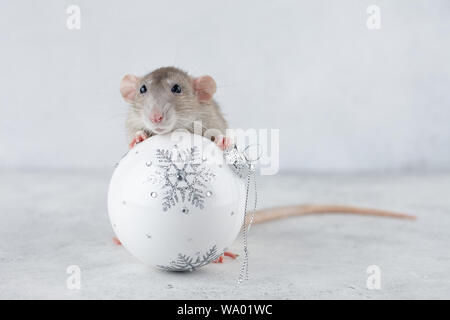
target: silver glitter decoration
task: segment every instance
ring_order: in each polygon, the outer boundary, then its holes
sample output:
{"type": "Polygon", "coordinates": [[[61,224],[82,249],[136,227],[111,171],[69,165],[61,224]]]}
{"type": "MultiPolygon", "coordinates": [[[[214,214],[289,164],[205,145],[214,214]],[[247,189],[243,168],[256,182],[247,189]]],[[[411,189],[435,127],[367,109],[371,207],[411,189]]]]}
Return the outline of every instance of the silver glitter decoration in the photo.
{"type": "Polygon", "coordinates": [[[207,165],[202,162],[198,148],[194,147],[189,149],[181,150],[177,147],[172,150],[158,149],[156,156],[158,160],[158,170],[155,175],[151,176],[149,181],[161,185],[163,191],[162,200],[163,198],[162,207],[165,212],[179,202],[188,203],[203,210],[205,199],[207,192],[206,190],[208,182],[215,178],[215,174],[211,172],[207,165]]]}
{"type": "Polygon", "coordinates": [[[150,194],[152,198],[156,198],[157,197],[157,193],[155,192],[151,192],[151,194],[150,194]]]}
{"type": "Polygon", "coordinates": [[[195,257],[183,254],[180,253],[175,261],[172,261],[169,266],[162,265],[158,265],[159,268],[169,271],[192,271],[197,268],[201,267],[209,263],[214,260],[218,259],[223,253],[217,251],[217,246],[215,245],[201,256],[199,251],[195,257]]]}
{"type": "Polygon", "coordinates": [[[206,194],[207,197],[211,197],[212,196],[212,192],[211,191],[207,191],[206,194]]]}
{"type": "Polygon", "coordinates": [[[147,161],[146,164],[147,167],[149,167],[153,164],[152,163],[151,161],[147,161]]]}
{"type": "Polygon", "coordinates": [[[188,214],[189,213],[189,209],[187,207],[183,207],[181,211],[183,212],[181,213],[188,214]]]}
{"type": "Polygon", "coordinates": [[[248,176],[249,172],[254,171],[254,167],[246,157],[244,153],[238,150],[237,146],[235,145],[231,148],[225,150],[224,155],[226,162],[231,168],[239,177],[244,178],[248,176]]]}
{"type": "Polygon", "coordinates": [[[248,244],[248,232],[253,222],[254,218],[254,213],[256,209],[257,205],[257,191],[256,180],[254,171],[248,171],[246,189],[245,207],[244,212],[242,233],[244,256],[244,258],[242,263],[239,277],[237,281],[238,287],[244,280],[248,280],[248,263],[249,259],[248,244]],[[252,176],[254,183],[254,206],[247,224],[248,206],[251,180],[252,176]]]}
{"type": "MultiPolygon", "coordinates": [[[[248,247],[248,232],[253,221],[257,203],[257,196],[255,172],[255,167],[253,162],[259,159],[250,160],[244,153],[248,150],[250,146],[246,147],[243,152],[238,149],[236,145],[228,149],[224,152],[224,157],[226,162],[235,173],[241,178],[246,180],[245,208],[244,212],[242,234],[244,257],[241,268],[239,277],[237,281],[237,285],[241,285],[242,281],[248,279],[248,262],[249,258],[248,247]],[[254,184],[254,207],[248,220],[247,218],[249,213],[248,209],[250,188],[252,177],[254,184]]],[[[230,214],[233,215],[234,211],[230,214]]]]}

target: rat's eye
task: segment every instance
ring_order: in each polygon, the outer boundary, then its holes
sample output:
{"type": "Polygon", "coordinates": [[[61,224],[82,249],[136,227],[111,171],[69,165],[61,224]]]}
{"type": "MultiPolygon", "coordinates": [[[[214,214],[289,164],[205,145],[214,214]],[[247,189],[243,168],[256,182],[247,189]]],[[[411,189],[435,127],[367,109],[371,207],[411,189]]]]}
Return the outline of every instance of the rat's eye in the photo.
{"type": "Polygon", "coordinates": [[[143,94],[148,91],[147,90],[147,89],[145,85],[142,85],[140,89],[140,93],[143,94]]]}
{"type": "Polygon", "coordinates": [[[182,91],[180,86],[177,84],[176,84],[171,88],[171,92],[174,93],[181,93],[181,91],[182,91]]]}

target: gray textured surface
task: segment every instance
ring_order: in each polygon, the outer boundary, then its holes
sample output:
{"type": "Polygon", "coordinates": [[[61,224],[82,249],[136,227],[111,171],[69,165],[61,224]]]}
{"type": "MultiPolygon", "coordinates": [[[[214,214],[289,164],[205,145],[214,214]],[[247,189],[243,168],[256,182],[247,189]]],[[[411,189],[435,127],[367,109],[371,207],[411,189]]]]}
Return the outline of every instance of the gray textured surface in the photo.
{"type": "MultiPolygon", "coordinates": [[[[110,171],[32,171],[12,172],[0,171],[0,298],[15,299],[29,298],[95,299],[209,298],[344,299],[432,298],[450,298],[450,231],[449,174],[405,175],[368,175],[352,176],[326,175],[310,176],[282,175],[260,179],[260,207],[282,204],[309,203],[329,203],[352,204],[391,209],[416,214],[420,218],[416,222],[388,219],[337,215],[326,215],[301,217],[254,226],[250,235],[250,279],[238,291],[232,291],[238,275],[241,261],[227,261],[222,265],[210,265],[193,273],[167,273],[143,266],[120,247],[113,245],[111,238],[113,234],[106,214],[106,193],[110,171]],[[82,290],[67,290],[66,285],[66,267],[74,264],[79,265],[82,271],[82,290]],[[373,264],[381,266],[382,290],[368,290],[366,286],[366,267],[373,264]]],[[[235,245],[236,252],[241,248],[238,241],[235,245]]]]}

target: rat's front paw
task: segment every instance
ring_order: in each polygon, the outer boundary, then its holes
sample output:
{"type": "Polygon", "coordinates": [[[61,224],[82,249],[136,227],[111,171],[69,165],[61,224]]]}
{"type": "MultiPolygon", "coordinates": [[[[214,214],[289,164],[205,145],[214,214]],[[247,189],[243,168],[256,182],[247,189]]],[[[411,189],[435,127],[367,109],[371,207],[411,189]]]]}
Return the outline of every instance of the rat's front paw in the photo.
{"type": "Polygon", "coordinates": [[[227,256],[233,259],[235,259],[240,255],[236,254],[235,254],[231,252],[225,251],[223,255],[220,256],[220,257],[213,261],[213,263],[223,263],[224,261],[224,257],[227,256]]]}
{"type": "Polygon", "coordinates": [[[216,144],[221,150],[225,150],[229,148],[232,144],[232,139],[228,137],[224,136],[218,136],[214,141],[216,144]]]}
{"type": "Polygon", "coordinates": [[[137,131],[134,139],[133,139],[129,145],[130,150],[132,148],[137,144],[147,139],[148,138],[147,134],[143,131],[138,131],[138,133],[137,131]]]}

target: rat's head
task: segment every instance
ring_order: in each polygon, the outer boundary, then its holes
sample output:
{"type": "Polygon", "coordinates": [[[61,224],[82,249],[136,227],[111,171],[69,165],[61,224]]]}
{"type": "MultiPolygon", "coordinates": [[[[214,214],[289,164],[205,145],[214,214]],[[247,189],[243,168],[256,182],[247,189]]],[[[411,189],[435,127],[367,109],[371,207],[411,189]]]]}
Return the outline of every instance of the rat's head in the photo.
{"type": "Polygon", "coordinates": [[[133,75],[126,75],[122,80],[120,87],[121,94],[126,102],[130,103],[142,121],[145,128],[157,134],[163,134],[171,131],[179,127],[184,127],[190,122],[197,120],[198,114],[207,102],[211,101],[216,89],[215,81],[209,76],[204,76],[196,78],[192,78],[186,73],[174,67],[165,67],[156,70],[143,77],[137,77],[133,75]]]}

